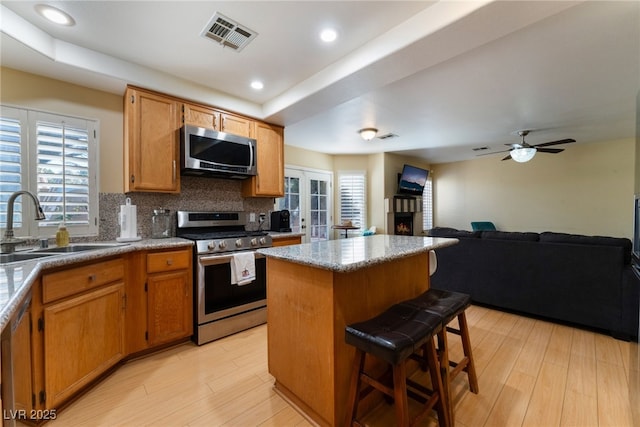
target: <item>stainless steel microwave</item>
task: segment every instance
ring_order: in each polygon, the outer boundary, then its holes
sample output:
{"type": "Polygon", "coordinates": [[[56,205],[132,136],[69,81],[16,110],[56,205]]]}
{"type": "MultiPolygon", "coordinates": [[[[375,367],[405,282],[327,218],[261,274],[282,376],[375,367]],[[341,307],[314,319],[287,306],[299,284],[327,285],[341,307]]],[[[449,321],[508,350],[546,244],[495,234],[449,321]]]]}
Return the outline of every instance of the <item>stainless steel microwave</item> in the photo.
{"type": "Polygon", "coordinates": [[[184,125],[181,130],[181,174],[185,175],[208,176],[239,179],[243,179],[256,174],[256,140],[249,138],[190,125],[184,125]]]}

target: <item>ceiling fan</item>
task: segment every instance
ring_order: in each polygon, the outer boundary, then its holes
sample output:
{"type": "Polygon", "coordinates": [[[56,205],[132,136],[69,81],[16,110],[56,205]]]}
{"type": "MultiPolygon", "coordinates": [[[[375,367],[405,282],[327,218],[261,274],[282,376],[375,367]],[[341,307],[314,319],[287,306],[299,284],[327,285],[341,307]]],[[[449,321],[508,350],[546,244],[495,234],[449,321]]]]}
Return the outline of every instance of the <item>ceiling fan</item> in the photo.
{"type": "MultiPolygon", "coordinates": [[[[521,142],[512,144],[504,144],[513,147],[509,150],[495,152],[497,153],[509,151],[509,155],[503,158],[502,161],[512,159],[517,162],[526,162],[530,160],[535,156],[536,152],[557,154],[565,150],[564,149],[556,148],[546,148],[546,147],[576,142],[574,139],[565,139],[532,145],[525,142],[525,137],[532,131],[526,130],[522,130],[517,132],[521,138],[521,142]]],[[[494,154],[496,153],[487,153],[481,155],[494,154]]]]}

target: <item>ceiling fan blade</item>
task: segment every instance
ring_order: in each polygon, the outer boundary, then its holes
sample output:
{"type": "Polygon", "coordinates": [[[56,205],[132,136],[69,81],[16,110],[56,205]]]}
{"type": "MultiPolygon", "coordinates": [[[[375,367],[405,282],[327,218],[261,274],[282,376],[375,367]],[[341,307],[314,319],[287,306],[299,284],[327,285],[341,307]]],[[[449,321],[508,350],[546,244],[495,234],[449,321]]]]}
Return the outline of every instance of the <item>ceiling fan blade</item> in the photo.
{"type": "Polygon", "coordinates": [[[503,158],[502,161],[508,160],[513,158],[511,156],[509,153],[509,155],[503,158]]]}
{"type": "Polygon", "coordinates": [[[536,148],[537,152],[549,153],[553,153],[555,154],[564,151],[564,149],[552,148],[536,148]]]}
{"type": "Polygon", "coordinates": [[[512,151],[510,150],[505,150],[501,151],[497,151],[488,153],[477,154],[476,156],[483,156],[495,154],[507,152],[512,151]]]}
{"type": "Polygon", "coordinates": [[[564,140],[553,141],[539,144],[531,145],[534,147],[543,147],[555,145],[565,144],[575,142],[577,142],[573,139],[562,139],[564,140]]]}

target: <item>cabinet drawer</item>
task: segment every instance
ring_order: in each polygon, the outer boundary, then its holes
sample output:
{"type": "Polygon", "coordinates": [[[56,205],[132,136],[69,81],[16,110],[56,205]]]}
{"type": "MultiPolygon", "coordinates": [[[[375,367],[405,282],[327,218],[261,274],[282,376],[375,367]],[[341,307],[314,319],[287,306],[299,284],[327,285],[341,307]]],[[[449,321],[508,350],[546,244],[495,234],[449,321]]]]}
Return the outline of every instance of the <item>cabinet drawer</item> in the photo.
{"type": "Polygon", "coordinates": [[[79,267],[71,268],[53,273],[44,274],[42,278],[43,296],[43,303],[48,303],[55,300],[72,295],[113,282],[117,280],[122,280],[124,276],[124,264],[121,258],[99,262],[79,267]]]}
{"type": "Polygon", "coordinates": [[[189,268],[192,254],[192,251],[190,249],[186,250],[170,251],[165,252],[151,253],[147,255],[147,272],[151,273],[189,268]]]}

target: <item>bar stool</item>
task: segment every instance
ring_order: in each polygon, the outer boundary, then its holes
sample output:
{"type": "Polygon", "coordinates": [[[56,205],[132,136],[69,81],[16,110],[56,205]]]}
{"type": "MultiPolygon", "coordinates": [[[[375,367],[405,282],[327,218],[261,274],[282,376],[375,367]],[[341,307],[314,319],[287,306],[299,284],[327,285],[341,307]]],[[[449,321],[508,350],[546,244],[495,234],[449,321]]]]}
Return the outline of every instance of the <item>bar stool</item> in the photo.
{"type": "MultiPolygon", "coordinates": [[[[469,295],[461,293],[435,289],[431,288],[416,298],[400,303],[410,309],[418,309],[425,312],[439,315],[443,320],[442,328],[438,333],[438,350],[443,379],[443,386],[448,397],[450,414],[449,413],[450,422],[454,424],[454,406],[451,397],[450,384],[460,372],[466,372],[470,390],[475,394],[479,393],[479,388],[472,351],[465,311],[472,301],[469,295]],[[450,360],[448,347],[447,332],[455,334],[461,337],[464,357],[458,361],[450,360]],[[449,325],[456,316],[458,320],[459,328],[455,328],[449,325]]],[[[415,353],[410,357],[421,362],[422,369],[425,370],[426,356],[415,353]]]]}
{"type": "Polygon", "coordinates": [[[345,341],[356,348],[356,355],[352,369],[345,426],[358,426],[362,425],[357,419],[358,403],[375,388],[394,400],[397,425],[403,427],[415,425],[431,410],[435,407],[440,427],[446,427],[450,425],[448,420],[449,412],[447,396],[444,391],[433,337],[442,330],[442,319],[439,315],[407,306],[395,305],[374,318],[347,326],[345,330],[345,341]],[[426,362],[430,373],[433,391],[407,378],[405,361],[418,349],[424,349],[426,362]],[[383,382],[384,375],[380,378],[374,378],[364,371],[365,359],[367,354],[387,362],[391,367],[394,387],[390,387],[383,382]],[[408,409],[408,395],[424,404],[420,413],[411,421],[408,409]],[[360,390],[363,383],[367,386],[360,390]]]}

